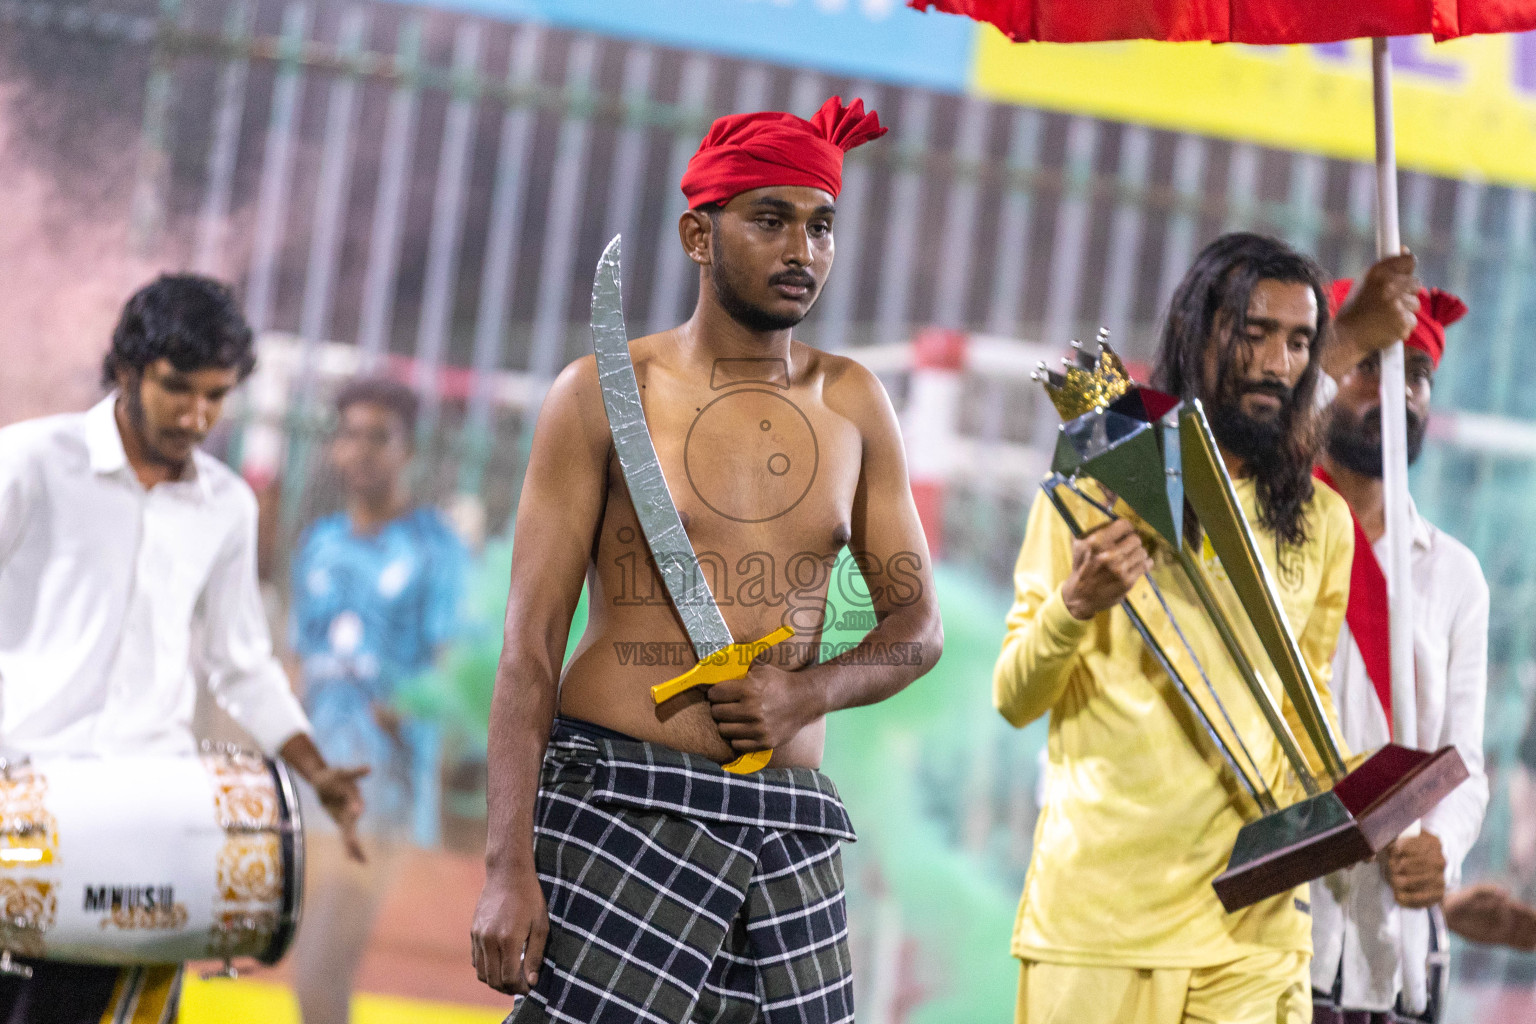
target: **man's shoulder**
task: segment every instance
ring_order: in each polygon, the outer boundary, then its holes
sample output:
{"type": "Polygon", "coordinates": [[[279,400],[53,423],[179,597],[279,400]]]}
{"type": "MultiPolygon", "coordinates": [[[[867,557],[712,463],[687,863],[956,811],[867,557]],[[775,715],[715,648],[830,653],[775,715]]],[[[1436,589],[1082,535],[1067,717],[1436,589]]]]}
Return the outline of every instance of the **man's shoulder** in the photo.
{"type": "Polygon", "coordinates": [[[874,372],[862,362],[853,356],[830,352],[796,342],[795,348],[804,350],[809,366],[824,379],[828,387],[841,387],[883,392],[883,388],[874,372]]]}
{"type": "Polygon", "coordinates": [[[12,464],[29,462],[36,459],[54,457],[62,450],[78,449],[82,454],[85,450],[85,414],[80,412],[53,415],[20,421],[0,428],[0,462],[12,464]]]}
{"type": "Polygon", "coordinates": [[[598,375],[595,353],[575,358],[563,368],[556,378],[554,387],[574,388],[594,386],[598,383],[598,375]]]}
{"type": "Polygon", "coordinates": [[[1428,553],[1433,560],[1436,575],[1460,583],[1468,589],[1487,591],[1487,584],[1478,558],[1467,545],[1426,519],[1420,518],[1429,538],[1428,553]]]}
{"type": "Polygon", "coordinates": [[[880,380],[868,366],[851,356],[827,352],[796,343],[796,349],[804,349],[808,376],[820,379],[822,392],[829,406],[858,423],[868,420],[872,415],[882,418],[890,406],[889,398],[880,380]]]}
{"type": "Polygon", "coordinates": [[[1346,500],[1335,490],[1323,481],[1314,479],[1313,496],[1309,503],[1309,513],[1313,520],[1320,525],[1324,534],[1332,536],[1344,533],[1353,536],[1353,522],[1351,510],[1346,500]]]}
{"type": "MultiPolygon", "coordinates": [[[[590,354],[571,361],[563,368],[550,385],[538,412],[540,422],[551,418],[569,423],[585,424],[595,416],[601,421],[603,437],[607,435],[606,415],[603,411],[602,391],[595,355],[590,354]]],[[[631,362],[639,369],[641,361],[636,352],[631,362]]]]}
{"type": "Polygon", "coordinates": [[[300,557],[309,552],[318,545],[329,543],[335,540],[343,538],[350,533],[345,512],[332,512],[318,518],[305,527],[300,536],[297,545],[297,551],[300,557]]]}
{"type": "Polygon", "coordinates": [[[441,509],[432,505],[419,505],[408,514],[407,521],[426,538],[428,544],[433,547],[449,549],[456,552],[464,547],[464,543],[458,532],[441,509]]]}

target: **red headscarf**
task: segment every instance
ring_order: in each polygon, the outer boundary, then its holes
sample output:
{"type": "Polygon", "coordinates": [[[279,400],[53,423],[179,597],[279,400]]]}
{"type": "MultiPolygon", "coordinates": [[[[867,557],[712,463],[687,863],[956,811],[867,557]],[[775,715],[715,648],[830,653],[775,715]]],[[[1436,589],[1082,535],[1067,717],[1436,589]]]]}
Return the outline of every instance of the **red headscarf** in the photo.
{"type": "Polygon", "coordinates": [[[786,112],[761,112],[731,115],[716,120],[689,164],[680,184],[691,208],[726,201],[743,192],[767,186],[807,186],[823,189],[836,197],[840,190],[844,152],[887,133],[873,110],[866,114],[861,99],[844,108],[840,96],[829,99],[810,121],[786,112]]]}
{"type": "MultiPolygon", "coordinates": [[[[1403,343],[1427,353],[1437,369],[1446,345],[1445,328],[1461,319],[1469,310],[1462,300],[1450,293],[1436,288],[1422,289],[1418,291],[1419,305],[1416,325],[1403,343]]],[[[1335,280],[1332,287],[1331,306],[1335,312],[1345,301],[1354,283],[1352,279],[1335,280]]]]}

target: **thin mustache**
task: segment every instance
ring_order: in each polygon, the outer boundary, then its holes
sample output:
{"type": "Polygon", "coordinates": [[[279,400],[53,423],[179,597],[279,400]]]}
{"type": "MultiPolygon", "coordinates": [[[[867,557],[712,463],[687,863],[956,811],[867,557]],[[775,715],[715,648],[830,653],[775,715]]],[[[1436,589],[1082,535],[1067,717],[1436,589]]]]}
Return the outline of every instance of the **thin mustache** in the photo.
{"type": "Polygon", "coordinates": [[[1239,397],[1249,394],[1260,394],[1274,397],[1283,404],[1288,404],[1292,400],[1294,392],[1291,388],[1276,384],[1261,383],[1245,385],[1239,393],[1239,397]]]}
{"type": "Polygon", "coordinates": [[[815,281],[813,276],[802,271],[787,271],[776,274],[770,278],[770,285],[788,284],[802,286],[809,288],[814,287],[815,281]]]}
{"type": "MultiPolygon", "coordinates": [[[[1381,408],[1378,406],[1363,413],[1361,417],[1361,424],[1364,429],[1380,432],[1382,420],[1381,408]]],[[[1405,410],[1406,424],[1411,428],[1417,428],[1423,418],[1411,410],[1405,410]]]]}

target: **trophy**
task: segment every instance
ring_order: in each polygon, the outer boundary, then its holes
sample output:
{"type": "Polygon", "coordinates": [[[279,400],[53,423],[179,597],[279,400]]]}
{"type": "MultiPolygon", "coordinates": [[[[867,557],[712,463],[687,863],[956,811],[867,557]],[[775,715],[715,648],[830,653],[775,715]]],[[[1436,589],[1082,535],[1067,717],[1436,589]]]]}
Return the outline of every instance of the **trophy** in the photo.
{"type": "Polygon", "coordinates": [[[1159,584],[1148,574],[1120,605],[1251,802],[1226,869],[1213,882],[1222,905],[1229,913],[1368,858],[1385,847],[1469,775],[1458,753],[1451,745],[1431,753],[1389,743],[1350,771],[1281,605],[1278,587],[1263,562],[1199,401],[1186,402],[1134,383],[1100,331],[1098,352],[1092,356],[1074,342],[1075,355],[1056,373],[1042,363],[1035,373],[1063,418],[1044,490],[1076,538],[1115,518],[1118,499],[1168,547],[1195,605],[1212,625],[1230,666],[1202,663],[1159,584]],[[1306,796],[1284,807],[1267,781],[1255,750],[1236,727],[1218,686],[1235,674],[1254,702],[1306,796]],[[1315,773],[1267,678],[1278,681],[1321,768],[1315,773]]]}

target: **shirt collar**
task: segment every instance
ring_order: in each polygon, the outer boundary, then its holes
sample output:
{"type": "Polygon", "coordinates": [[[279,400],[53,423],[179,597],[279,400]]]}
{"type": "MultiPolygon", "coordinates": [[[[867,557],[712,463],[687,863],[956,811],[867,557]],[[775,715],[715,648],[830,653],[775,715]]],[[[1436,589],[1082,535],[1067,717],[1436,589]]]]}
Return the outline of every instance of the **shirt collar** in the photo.
{"type": "MultiPolygon", "coordinates": [[[[1410,495],[1409,500],[1409,512],[1411,523],[1411,544],[1414,549],[1428,551],[1432,544],[1431,528],[1429,522],[1419,514],[1416,503],[1410,495]]],[[[1385,534],[1371,545],[1379,552],[1378,557],[1384,559],[1384,546],[1386,539],[1385,534]]]]}
{"type": "Polygon", "coordinates": [[[91,469],[99,474],[111,474],[127,468],[127,458],[115,418],[115,405],[118,393],[114,390],[84,414],[84,433],[91,469]]]}
{"type": "Polygon", "coordinates": [[[1412,542],[1414,547],[1425,550],[1430,548],[1432,540],[1428,521],[1419,514],[1415,501],[1409,495],[1409,509],[1412,522],[1412,542]]]}
{"type": "MultiPolygon", "coordinates": [[[[114,390],[84,414],[84,433],[90,466],[97,474],[108,475],[130,469],[115,414],[118,392],[114,390]]],[[[195,448],[181,478],[173,483],[190,485],[187,490],[205,501],[212,497],[211,482],[207,473],[200,472],[197,462],[202,453],[195,448]]]]}

